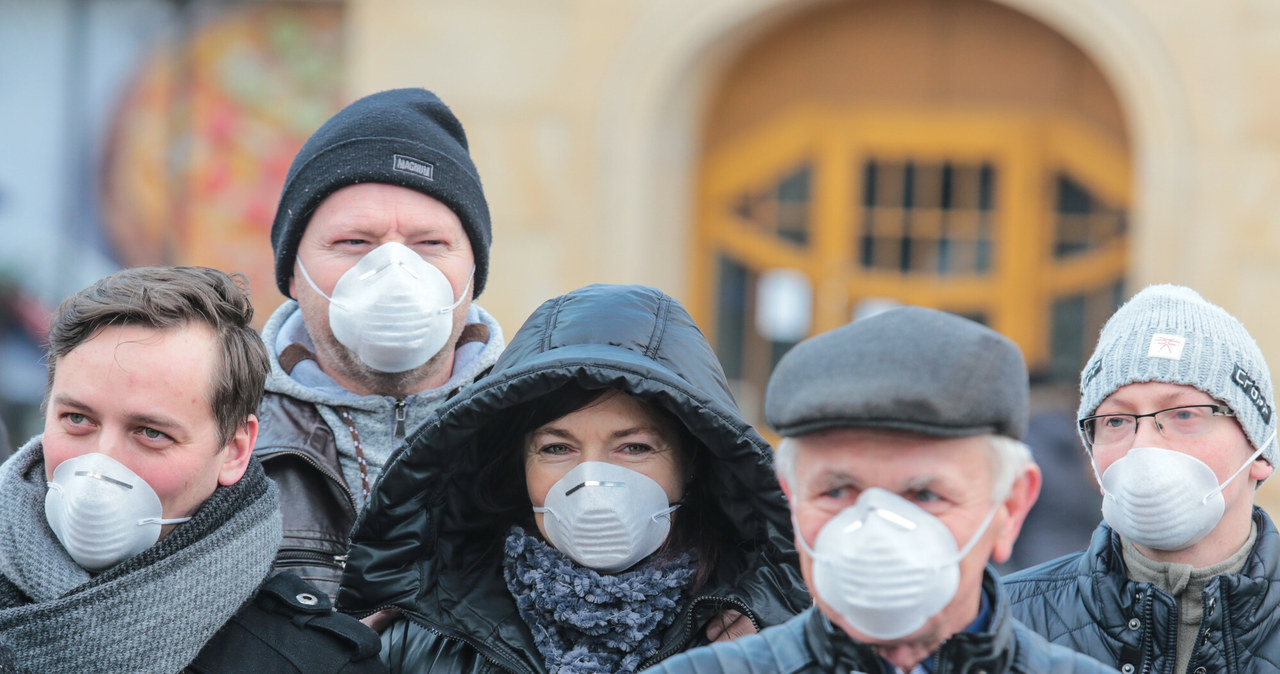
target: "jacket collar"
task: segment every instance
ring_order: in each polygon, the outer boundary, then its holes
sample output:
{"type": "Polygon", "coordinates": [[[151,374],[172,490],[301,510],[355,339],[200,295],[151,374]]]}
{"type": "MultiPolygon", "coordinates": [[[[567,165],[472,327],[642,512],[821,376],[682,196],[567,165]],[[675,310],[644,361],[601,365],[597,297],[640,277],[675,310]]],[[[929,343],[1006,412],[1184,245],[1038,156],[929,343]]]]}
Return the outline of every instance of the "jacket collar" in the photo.
{"type": "MultiPolygon", "coordinates": [[[[1015,653],[1013,623],[1005,594],[992,569],[988,566],[983,575],[983,590],[991,602],[989,624],[986,631],[957,633],[945,641],[931,657],[950,664],[945,670],[949,672],[966,672],[973,671],[1000,672],[1007,671],[1015,653]]],[[[885,671],[885,666],[873,648],[855,640],[829,620],[816,606],[805,625],[805,638],[822,671],[851,671],[874,672],[885,671]]]]}
{"type": "MultiPolygon", "coordinates": [[[[1103,521],[1094,532],[1089,549],[1078,559],[1077,574],[1081,594],[1088,599],[1082,603],[1091,620],[1101,626],[1122,625],[1139,610],[1134,604],[1148,599],[1146,589],[1156,590],[1168,608],[1174,607],[1174,600],[1150,584],[1130,580],[1123,560],[1122,543],[1119,536],[1103,521]]],[[[1257,537],[1240,573],[1222,575],[1209,580],[1205,586],[1205,593],[1221,592],[1223,600],[1233,604],[1235,600],[1261,602],[1256,609],[1234,612],[1236,619],[1238,628],[1252,634],[1255,624],[1276,620],[1276,613],[1280,606],[1280,554],[1280,534],[1266,512],[1255,505],[1252,514],[1257,530],[1257,537]]],[[[1127,635],[1137,635],[1132,629],[1103,629],[1122,641],[1127,635]]],[[[1258,634],[1269,634],[1271,630],[1263,630],[1258,634]]]]}

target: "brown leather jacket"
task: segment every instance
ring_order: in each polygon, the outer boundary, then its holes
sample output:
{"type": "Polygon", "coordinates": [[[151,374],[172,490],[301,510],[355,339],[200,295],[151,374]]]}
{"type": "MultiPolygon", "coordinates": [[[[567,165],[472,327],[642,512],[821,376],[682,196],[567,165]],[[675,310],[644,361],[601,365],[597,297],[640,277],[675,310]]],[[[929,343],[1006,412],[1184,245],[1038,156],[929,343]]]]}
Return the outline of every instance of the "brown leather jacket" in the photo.
{"type": "Polygon", "coordinates": [[[354,496],[344,480],[332,431],[312,404],[279,394],[267,392],[259,409],[260,434],[254,452],[261,462],[268,477],[275,481],[280,491],[284,538],[275,560],[274,572],[290,571],[334,597],[345,565],[348,540],[357,512],[354,496]]]}

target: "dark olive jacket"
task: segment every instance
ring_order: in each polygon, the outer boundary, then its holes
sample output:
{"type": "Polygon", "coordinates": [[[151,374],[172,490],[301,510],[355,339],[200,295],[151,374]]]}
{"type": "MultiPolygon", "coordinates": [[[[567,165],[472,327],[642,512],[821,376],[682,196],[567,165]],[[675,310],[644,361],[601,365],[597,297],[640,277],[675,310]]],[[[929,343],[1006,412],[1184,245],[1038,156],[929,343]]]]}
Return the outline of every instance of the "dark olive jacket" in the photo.
{"type": "MultiPolygon", "coordinates": [[[[1015,617],[1051,641],[1080,651],[1129,673],[1174,674],[1177,646],[1178,612],[1176,599],[1152,584],[1128,579],[1119,536],[1104,522],[1095,530],[1089,549],[1010,575],[1006,580],[1015,617]]],[[[1204,587],[1202,621],[1187,669],[1191,674],[1280,672],[1280,534],[1266,513],[1255,506],[1253,515],[1258,537],[1240,573],[1220,575],[1208,581],[1204,587]]]]}
{"type": "MultiPolygon", "coordinates": [[[[893,670],[867,645],[854,641],[815,608],[778,627],[731,642],[693,650],[659,664],[649,674],[808,674],[830,673],[890,674],[893,670]]],[[[984,578],[984,589],[994,600],[990,625],[986,631],[958,634],[943,642],[933,657],[933,671],[938,674],[1090,674],[1116,671],[1088,657],[1049,643],[1010,617],[1006,599],[994,575],[989,571],[984,578]]]]}
{"type": "Polygon", "coordinates": [[[484,430],[502,422],[504,410],[574,382],[586,388],[614,387],[675,414],[698,441],[695,488],[706,490],[725,517],[729,542],[720,552],[713,574],[664,634],[655,661],[703,642],[702,631],[707,620],[732,607],[745,614],[760,628],[783,622],[809,605],[793,546],[788,508],[773,471],[771,447],[739,414],[716,356],[687,312],[673,299],[650,287],[593,285],[545,303],[527,320],[489,374],[441,407],[388,463],[356,525],[338,600],[340,610],[362,616],[386,607],[397,607],[408,617],[383,634],[383,657],[395,671],[542,673],[545,665],[502,577],[501,541],[511,523],[491,521],[468,506],[467,494],[490,448],[478,440],[484,430]]]}

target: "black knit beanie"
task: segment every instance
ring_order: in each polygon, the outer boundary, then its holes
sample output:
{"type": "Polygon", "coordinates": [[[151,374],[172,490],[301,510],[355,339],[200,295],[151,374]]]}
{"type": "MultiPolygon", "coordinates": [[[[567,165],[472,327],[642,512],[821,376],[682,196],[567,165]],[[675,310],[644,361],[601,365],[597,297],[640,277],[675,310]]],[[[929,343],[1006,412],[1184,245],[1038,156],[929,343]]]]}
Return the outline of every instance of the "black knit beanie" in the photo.
{"type": "Polygon", "coordinates": [[[366,182],[391,184],[412,189],[441,201],[457,215],[470,240],[476,266],[473,284],[475,296],[479,296],[485,286],[491,240],[490,217],[479,176],[470,156],[462,124],[436,95],[423,89],[400,89],[380,92],[355,101],[327,121],[304,143],[289,170],[271,232],[278,289],[288,297],[299,242],[315,209],[325,198],[343,187],[366,182]]]}

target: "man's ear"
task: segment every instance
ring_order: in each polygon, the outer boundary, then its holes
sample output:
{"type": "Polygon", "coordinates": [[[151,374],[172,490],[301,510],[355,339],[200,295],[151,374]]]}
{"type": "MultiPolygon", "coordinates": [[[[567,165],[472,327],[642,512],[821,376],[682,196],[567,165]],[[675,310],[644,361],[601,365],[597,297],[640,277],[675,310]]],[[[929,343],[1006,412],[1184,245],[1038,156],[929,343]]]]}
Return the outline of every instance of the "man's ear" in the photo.
{"type": "Polygon", "coordinates": [[[258,421],[255,415],[250,415],[245,422],[235,433],[224,449],[226,450],[219,472],[218,483],[223,486],[229,486],[237,483],[244,474],[253,451],[258,433],[258,421]]]}
{"type": "Polygon", "coordinates": [[[1042,482],[1042,473],[1036,464],[1028,462],[1020,471],[1002,505],[1006,514],[1002,522],[996,520],[1000,524],[991,558],[997,563],[1006,562],[1010,557],[1015,543],[1026,517],[1038,498],[1042,482]]]}
{"type": "Polygon", "coordinates": [[[1260,482],[1268,478],[1273,472],[1275,468],[1265,459],[1260,457],[1254,460],[1249,472],[1249,478],[1257,482],[1260,482]]]}

